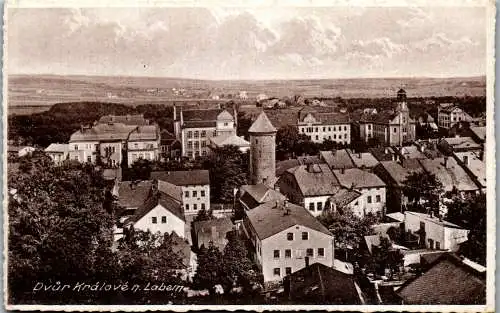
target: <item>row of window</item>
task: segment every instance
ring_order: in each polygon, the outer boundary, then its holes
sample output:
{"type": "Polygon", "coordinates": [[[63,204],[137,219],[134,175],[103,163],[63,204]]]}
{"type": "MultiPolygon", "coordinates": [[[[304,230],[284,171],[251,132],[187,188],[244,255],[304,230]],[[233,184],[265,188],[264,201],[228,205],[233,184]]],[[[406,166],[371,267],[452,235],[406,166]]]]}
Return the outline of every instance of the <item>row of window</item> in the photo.
{"type": "MultiPolygon", "coordinates": [[[[194,198],[198,197],[198,192],[197,190],[193,190],[191,193],[194,198]]],[[[185,191],[184,194],[185,198],[189,198],[190,197],[190,193],[189,191],[185,191]]],[[[205,190],[200,190],[200,195],[201,197],[205,197],[205,190]]]]}
{"type": "MultiPolygon", "coordinates": [[[[327,140],[332,140],[332,136],[328,136],[328,139],[325,135],[323,138],[323,140],[329,139],[327,140]]],[[[341,133],[340,135],[339,133],[338,139],[340,139],[341,141],[339,142],[342,142],[341,138],[342,139],[341,133]]],[[[315,137],[316,140],[319,140],[319,136],[317,134],[315,137]]],[[[348,140],[347,139],[347,136],[349,135],[345,134],[344,135],[344,139],[348,140]]],[[[337,136],[335,135],[333,135],[333,139],[336,140],[337,138],[337,136]]],[[[310,140],[311,138],[312,140],[312,136],[308,136],[310,140]]]]}
{"type": "Polygon", "coordinates": [[[201,146],[203,148],[207,146],[207,141],[201,141],[201,145],[199,141],[188,141],[187,144],[187,148],[190,149],[194,148],[197,149],[201,146]]]}
{"type": "MultiPolygon", "coordinates": [[[[207,137],[207,131],[188,131],[187,133],[187,137],[188,139],[195,138],[203,138],[207,137]]],[[[213,137],[215,137],[217,135],[216,130],[214,130],[213,133],[213,137]]],[[[227,124],[226,122],[224,126],[227,126],[227,124]]]]}
{"type": "MultiPolygon", "coordinates": [[[[320,258],[325,257],[325,252],[324,248],[317,248],[317,252],[316,257],[320,258]]],[[[284,258],[292,258],[292,250],[290,249],[285,249],[284,252],[284,258]]],[[[306,256],[309,257],[314,257],[314,249],[312,248],[307,248],[306,251],[306,256]]],[[[274,250],[273,253],[273,258],[276,259],[280,259],[281,255],[281,250],[274,250]]],[[[297,257],[302,257],[303,250],[298,249],[300,250],[296,250],[296,253],[297,257]]]]}
{"type": "MultiPolygon", "coordinates": [[[[189,204],[185,204],[185,211],[189,211],[190,210],[190,206],[189,204]]],[[[193,204],[193,211],[197,211],[198,210],[198,206],[197,204],[193,204]]],[[[201,210],[205,210],[206,208],[205,203],[202,203],[201,206],[201,210]]]]}
{"type": "MultiPolygon", "coordinates": [[[[188,151],[187,154],[188,157],[191,158],[194,156],[195,157],[199,157],[200,155],[200,151],[194,151],[194,154],[193,151],[188,151]]],[[[201,151],[201,153],[202,156],[206,156],[208,151],[205,150],[201,151]]]]}
{"type": "MultiPolygon", "coordinates": [[[[321,202],[317,202],[316,205],[316,210],[318,211],[322,211],[323,209],[323,203],[321,202]]],[[[315,204],[314,202],[310,202],[309,205],[309,210],[311,211],[315,211],[315,204]]]]}
{"type": "MultiPolygon", "coordinates": [[[[279,268],[274,268],[273,271],[273,275],[279,277],[281,277],[281,269],[279,268]]],[[[292,272],[292,268],[290,267],[285,267],[285,275],[290,275],[292,272]]]]}
{"type": "MultiPolygon", "coordinates": [[[[309,238],[309,233],[307,232],[302,232],[301,235],[302,240],[308,240],[309,238]]],[[[287,235],[287,240],[289,241],[293,241],[294,239],[294,233],[290,232],[288,232],[287,235]]]]}
{"type": "MultiPolygon", "coordinates": [[[[380,195],[376,195],[375,200],[376,203],[380,203],[381,201],[381,197],[380,195]]],[[[371,204],[372,202],[372,196],[370,195],[368,196],[367,197],[367,203],[371,204]]]]}
{"type": "MultiPolygon", "coordinates": [[[[152,144],[146,144],[145,147],[145,149],[154,149],[154,145],[152,144]]],[[[134,149],[139,149],[139,147],[138,143],[134,143],[134,149]]]]}
{"type": "Polygon", "coordinates": [[[146,159],[153,160],[154,158],[154,157],[153,153],[132,153],[132,160],[134,161],[138,159],[146,159]]]}
{"type": "MultiPolygon", "coordinates": [[[[154,216],[155,217],[151,217],[151,220],[152,224],[157,224],[158,222],[158,218],[154,216]]],[[[165,216],[161,216],[161,222],[162,224],[166,224],[167,222],[167,217],[165,216]]]]}
{"type": "MultiPolygon", "coordinates": [[[[82,146],[83,146],[85,150],[91,150],[92,148],[92,144],[82,144],[82,146]]],[[[79,145],[77,144],[74,145],[74,150],[79,150],[79,145]]],[[[94,150],[97,151],[98,149],[98,144],[94,144],[94,150]]]]}
{"type": "MultiPolygon", "coordinates": [[[[319,131],[321,128],[322,127],[302,127],[301,130],[303,133],[306,132],[319,132],[319,131]]],[[[333,130],[333,131],[337,131],[337,127],[335,126],[331,127],[327,127],[323,126],[322,129],[323,132],[329,131],[329,132],[333,130]]],[[[342,131],[342,126],[338,126],[338,131],[342,131]]],[[[347,126],[343,126],[343,130],[346,131],[347,131],[347,126]]]]}

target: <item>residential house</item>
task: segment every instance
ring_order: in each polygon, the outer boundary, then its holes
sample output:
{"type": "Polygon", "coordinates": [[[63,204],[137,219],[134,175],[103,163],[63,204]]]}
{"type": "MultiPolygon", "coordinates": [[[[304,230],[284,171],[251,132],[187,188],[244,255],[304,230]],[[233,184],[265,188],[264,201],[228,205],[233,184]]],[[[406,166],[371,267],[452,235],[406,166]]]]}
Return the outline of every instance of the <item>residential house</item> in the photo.
{"type": "Polygon", "coordinates": [[[372,148],[368,148],[368,150],[379,162],[386,161],[395,161],[398,159],[398,155],[396,149],[397,148],[387,147],[370,147],[372,148]]]}
{"type": "Polygon", "coordinates": [[[431,129],[432,131],[437,132],[439,129],[436,123],[435,124],[435,119],[428,113],[422,113],[418,118],[418,122],[421,127],[423,127],[431,129]]]}
{"type": "Polygon", "coordinates": [[[355,168],[356,166],[346,149],[342,149],[340,150],[324,151],[320,151],[320,159],[325,162],[332,170],[337,169],[342,169],[355,168]]]}
{"type": "Polygon", "coordinates": [[[253,255],[263,274],[265,283],[280,282],[282,278],[305,267],[307,262],[314,263],[321,263],[329,267],[333,266],[334,256],[334,239],[332,234],[311,214],[304,207],[283,201],[267,202],[251,210],[247,211],[243,221],[243,230],[249,239],[253,247],[253,255]]]}
{"type": "Polygon", "coordinates": [[[405,211],[405,218],[404,223],[405,227],[405,231],[413,233],[419,237],[419,244],[424,247],[430,249],[453,251],[454,252],[458,251],[460,244],[468,240],[468,235],[469,231],[459,226],[444,220],[440,217],[436,217],[432,213],[428,214],[419,212],[405,211]]]}
{"type": "Polygon", "coordinates": [[[484,305],[486,302],[486,281],[484,273],[477,270],[469,265],[458,257],[451,254],[444,254],[434,262],[432,266],[421,275],[407,281],[396,291],[401,300],[401,304],[410,305],[484,305]]]}
{"type": "Polygon", "coordinates": [[[184,214],[187,215],[197,214],[199,210],[210,210],[210,185],[209,170],[190,170],[188,171],[155,171],[150,174],[150,179],[160,181],[166,182],[172,185],[180,187],[181,193],[181,203],[184,209],[184,214]]]}
{"type": "Polygon", "coordinates": [[[459,107],[455,105],[444,104],[440,104],[438,108],[438,126],[442,128],[448,129],[452,127],[456,124],[462,122],[470,122],[472,119],[472,117],[459,107]]]}
{"type": "Polygon", "coordinates": [[[341,212],[347,210],[351,211],[359,216],[363,216],[364,213],[363,208],[364,210],[363,194],[358,191],[345,188],[340,188],[336,193],[329,198],[325,206],[335,212],[336,211],[341,212]]]}
{"type": "Polygon", "coordinates": [[[394,161],[381,161],[380,164],[375,167],[373,171],[386,183],[387,189],[386,201],[387,205],[387,213],[403,211],[409,201],[403,193],[403,189],[405,185],[405,182],[408,176],[413,173],[423,172],[423,169],[417,159],[406,159],[408,160],[394,161]]]}
{"type": "Polygon", "coordinates": [[[337,192],[340,187],[339,182],[330,169],[327,164],[310,164],[308,165],[301,165],[287,170],[280,178],[277,183],[280,189],[280,192],[287,196],[290,201],[296,204],[302,205],[308,209],[311,214],[317,216],[322,213],[329,198],[337,192]]]}
{"type": "Polygon", "coordinates": [[[334,170],[333,173],[338,180],[341,186],[360,192],[363,196],[363,205],[362,209],[363,215],[370,213],[377,214],[384,214],[386,203],[386,184],[375,174],[361,169],[356,168],[352,169],[348,169],[334,170]]]}
{"type": "Polygon", "coordinates": [[[401,88],[397,94],[397,105],[395,110],[386,110],[378,112],[363,112],[358,121],[353,122],[353,133],[363,141],[368,142],[371,140],[377,140],[379,144],[391,146],[402,145],[407,142],[410,142],[416,139],[416,135],[415,120],[410,117],[406,97],[406,92],[401,88]]]}
{"type": "Polygon", "coordinates": [[[477,143],[470,137],[454,137],[452,138],[444,138],[440,140],[438,145],[440,150],[446,155],[451,156],[453,152],[457,152],[472,151],[481,152],[483,149],[482,145],[477,143]]]}
{"type": "Polygon", "coordinates": [[[123,222],[129,217],[134,214],[137,209],[144,204],[151,195],[153,191],[153,183],[150,181],[123,181],[119,182],[116,182],[115,187],[113,194],[117,199],[116,203],[118,207],[118,211],[116,215],[119,219],[119,225],[123,222]]]}
{"type": "Polygon", "coordinates": [[[181,237],[186,237],[186,220],[181,206],[179,202],[162,192],[157,191],[152,193],[144,203],[123,223],[124,227],[132,227],[137,230],[148,231],[155,233],[170,234],[174,232],[181,237]]]}
{"type": "Polygon", "coordinates": [[[394,147],[394,149],[400,159],[425,159],[428,157],[424,154],[425,146],[422,145],[418,146],[414,144],[408,146],[394,147]]]}
{"type": "Polygon", "coordinates": [[[35,150],[35,148],[30,146],[18,146],[8,145],[8,155],[12,157],[22,157],[30,154],[34,152],[35,150]]]}
{"type": "Polygon", "coordinates": [[[299,133],[307,135],[314,143],[321,143],[325,140],[333,141],[339,144],[347,145],[351,143],[351,124],[349,115],[341,113],[322,112],[306,107],[298,112],[298,116],[297,125],[299,133]]]}
{"type": "Polygon", "coordinates": [[[176,138],[180,140],[182,148],[182,156],[191,158],[195,158],[208,155],[209,151],[210,139],[214,137],[223,136],[230,136],[236,134],[236,122],[234,117],[228,111],[220,109],[201,109],[181,110],[179,116],[177,116],[177,108],[174,106],[174,130],[176,138]]]}
{"type": "Polygon", "coordinates": [[[287,276],[284,281],[285,290],[285,294],[293,303],[302,304],[343,305],[359,305],[365,303],[361,290],[355,281],[354,276],[342,272],[336,269],[320,263],[315,263],[306,267],[287,276]]]}
{"type": "Polygon", "coordinates": [[[239,99],[246,100],[248,99],[248,96],[247,91],[239,91],[239,96],[238,94],[239,99]]]}
{"type": "Polygon", "coordinates": [[[256,97],[256,101],[258,102],[263,101],[268,99],[270,98],[266,95],[262,93],[260,95],[259,93],[256,97]]]}
{"type": "Polygon", "coordinates": [[[229,218],[225,217],[221,218],[203,221],[199,221],[193,222],[193,244],[198,250],[203,246],[207,249],[211,241],[222,253],[228,241],[227,238],[227,233],[234,230],[233,224],[229,218]]]}
{"type": "Polygon", "coordinates": [[[474,182],[464,169],[460,166],[454,158],[445,156],[446,157],[440,158],[419,160],[420,163],[425,172],[435,175],[438,180],[443,184],[444,190],[446,192],[456,191],[462,195],[477,193],[480,189],[474,182]]]}
{"type": "Polygon", "coordinates": [[[174,158],[172,159],[179,158],[181,155],[181,151],[182,147],[180,141],[181,140],[176,139],[175,135],[171,133],[166,130],[162,130],[161,132],[160,147],[160,155],[163,159],[170,158],[174,158]]]}
{"type": "Polygon", "coordinates": [[[376,166],[379,162],[370,152],[353,152],[352,150],[348,149],[347,150],[347,151],[355,166],[356,167],[362,169],[370,169],[376,166]]]}
{"type": "Polygon", "coordinates": [[[245,185],[241,186],[239,194],[239,202],[245,210],[250,210],[264,203],[277,200],[282,201],[286,200],[286,196],[280,193],[278,187],[273,189],[263,184],[259,184],[255,185],[245,185]]]}
{"type": "Polygon", "coordinates": [[[54,161],[54,164],[59,165],[64,161],[68,159],[69,157],[69,144],[64,144],[52,143],[45,149],[45,153],[54,161]]]}
{"type": "Polygon", "coordinates": [[[90,127],[81,127],[81,129],[71,135],[69,143],[69,159],[84,162],[96,163],[98,160],[107,166],[115,167],[120,165],[124,160],[130,166],[139,159],[155,160],[159,157],[160,134],[158,125],[129,125],[122,123],[108,122],[110,123],[99,123],[90,127]]]}
{"type": "Polygon", "coordinates": [[[470,151],[464,152],[454,152],[453,155],[458,164],[460,164],[480,189],[482,192],[486,192],[487,185],[486,174],[486,166],[485,162],[481,158],[481,153],[470,151]]]}

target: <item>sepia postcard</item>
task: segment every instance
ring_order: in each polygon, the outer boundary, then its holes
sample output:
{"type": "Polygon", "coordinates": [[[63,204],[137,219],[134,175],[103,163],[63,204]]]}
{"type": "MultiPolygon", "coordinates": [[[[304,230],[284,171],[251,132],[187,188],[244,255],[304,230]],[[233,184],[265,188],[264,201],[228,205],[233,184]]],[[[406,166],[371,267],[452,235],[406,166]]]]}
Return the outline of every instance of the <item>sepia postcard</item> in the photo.
{"type": "Polygon", "coordinates": [[[270,310],[495,312],[495,136],[494,129],[495,3],[491,1],[396,1],[392,0],[316,1],[191,1],[96,1],[23,0],[6,2],[4,12],[4,144],[4,296],[6,309],[27,311],[270,310]]]}

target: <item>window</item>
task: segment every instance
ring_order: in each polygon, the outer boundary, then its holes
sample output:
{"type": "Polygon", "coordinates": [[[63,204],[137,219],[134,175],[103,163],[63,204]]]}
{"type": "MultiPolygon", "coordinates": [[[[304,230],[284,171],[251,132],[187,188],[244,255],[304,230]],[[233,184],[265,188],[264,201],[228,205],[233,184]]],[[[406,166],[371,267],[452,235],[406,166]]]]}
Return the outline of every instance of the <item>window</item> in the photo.
{"type": "Polygon", "coordinates": [[[76,150],[78,150],[78,145],[75,145],[74,148],[76,150]]]}
{"type": "Polygon", "coordinates": [[[372,196],[368,196],[367,198],[367,202],[370,203],[372,203],[372,196]]]}
{"type": "Polygon", "coordinates": [[[199,132],[198,131],[194,131],[194,138],[199,138],[199,132]]]}
{"type": "Polygon", "coordinates": [[[310,202],[312,203],[309,203],[309,209],[310,211],[314,211],[314,203],[310,202]]]}
{"type": "Polygon", "coordinates": [[[285,273],[286,275],[290,275],[292,272],[292,271],[291,267],[286,267],[285,269],[285,273]]]}
{"type": "Polygon", "coordinates": [[[316,140],[319,140],[319,136],[317,135],[315,136],[316,140]]]}
{"type": "Polygon", "coordinates": [[[289,241],[293,241],[294,238],[293,233],[287,233],[287,240],[289,241]]]}
{"type": "Polygon", "coordinates": [[[188,149],[192,149],[193,148],[193,144],[190,140],[187,145],[188,149]]]}
{"type": "Polygon", "coordinates": [[[226,122],[225,121],[224,126],[228,126],[228,123],[226,122]]]}
{"type": "Polygon", "coordinates": [[[291,258],[291,249],[286,249],[285,252],[285,258],[291,258]]]}
{"type": "Polygon", "coordinates": [[[87,162],[91,163],[92,161],[92,160],[91,156],[87,156],[87,162]]]}
{"type": "Polygon", "coordinates": [[[322,202],[317,202],[317,211],[321,211],[322,209],[322,202]]]}
{"type": "Polygon", "coordinates": [[[395,126],[393,129],[394,134],[395,133],[397,132],[397,128],[395,126]]]}
{"type": "Polygon", "coordinates": [[[371,130],[371,124],[368,124],[368,130],[371,130]]]}
{"type": "Polygon", "coordinates": [[[376,195],[376,202],[379,203],[381,202],[381,196],[380,195],[376,195]]]}
{"type": "Polygon", "coordinates": [[[344,139],[347,139],[347,134],[344,134],[344,139]]]}
{"type": "Polygon", "coordinates": [[[434,243],[433,239],[428,239],[429,247],[430,249],[434,249],[434,243]]]}
{"type": "Polygon", "coordinates": [[[318,127],[315,127],[315,132],[318,132],[318,127]]]}
{"type": "Polygon", "coordinates": [[[273,254],[274,259],[279,259],[280,257],[280,250],[275,250],[274,249],[273,254]]]}
{"type": "Polygon", "coordinates": [[[157,217],[152,217],[152,222],[153,224],[157,224],[157,217]]]}
{"type": "Polygon", "coordinates": [[[333,131],[336,131],[336,126],[333,126],[333,131]]]}
{"type": "Polygon", "coordinates": [[[193,204],[193,210],[195,210],[196,212],[197,208],[197,204],[193,204]]]}
{"type": "Polygon", "coordinates": [[[192,138],[192,133],[193,132],[189,131],[187,133],[187,138],[192,138]]]}
{"type": "Polygon", "coordinates": [[[205,190],[201,190],[200,193],[201,197],[205,197],[205,190]]]}
{"type": "Polygon", "coordinates": [[[306,248],[306,256],[311,257],[315,256],[314,255],[313,249],[312,248],[308,248],[307,250],[306,248]]]}
{"type": "Polygon", "coordinates": [[[201,143],[201,147],[206,147],[207,146],[206,141],[202,141],[201,143]]]}
{"type": "Polygon", "coordinates": [[[347,131],[347,126],[344,126],[344,131],[347,131]]]}
{"type": "Polygon", "coordinates": [[[323,127],[323,132],[327,131],[326,130],[326,127],[323,127]]]}
{"type": "Polygon", "coordinates": [[[185,206],[185,210],[188,211],[189,211],[189,204],[186,204],[185,206]]]}
{"type": "Polygon", "coordinates": [[[280,268],[274,268],[273,271],[274,276],[280,276],[280,268]]]}
{"type": "Polygon", "coordinates": [[[407,128],[405,126],[403,129],[403,132],[407,132],[407,128]]]}
{"type": "Polygon", "coordinates": [[[193,197],[197,197],[197,191],[192,191],[192,195],[193,197]]]}
{"type": "Polygon", "coordinates": [[[199,151],[195,151],[195,155],[194,153],[195,157],[199,157],[200,154],[199,151]]]}
{"type": "Polygon", "coordinates": [[[213,132],[213,137],[217,136],[217,133],[215,129],[213,132]]]}
{"type": "Polygon", "coordinates": [[[200,142],[196,141],[194,143],[194,148],[197,149],[199,148],[199,143],[200,142]]]}
{"type": "Polygon", "coordinates": [[[318,257],[324,257],[325,255],[325,253],[324,248],[318,248],[318,257]]]}
{"type": "Polygon", "coordinates": [[[189,198],[189,191],[185,191],[185,198],[189,198]]]}
{"type": "Polygon", "coordinates": [[[440,250],[440,242],[436,241],[435,244],[436,250],[440,250]]]}
{"type": "Polygon", "coordinates": [[[162,225],[163,224],[167,223],[167,217],[166,216],[162,216],[161,221],[162,225]]]}
{"type": "Polygon", "coordinates": [[[333,139],[336,139],[337,137],[335,133],[333,136],[333,139]]]}
{"type": "Polygon", "coordinates": [[[302,232],[302,240],[308,240],[309,239],[308,234],[308,232],[302,232]]]}
{"type": "Polygon", "coordinates": [[[192,158],[193,156],[193,152],[192,151],[188,151],[187,155],[188,155],[189,158],[192,158]]]}
{"type": "Polygon", "coordinates": [[[134,143],[134,148],[137,149],[138,149],[138,143],[134,143]]]}
{"type": "Polygon", "coordinates": [[[201,210],[205,210],[205,205],[203,202],[201,205],[201,210]]]}
{"type": "Polygon", "coordinates": [[[206,131],[201,131],[201,136],[202,138],[206,137],[206,131]]]}

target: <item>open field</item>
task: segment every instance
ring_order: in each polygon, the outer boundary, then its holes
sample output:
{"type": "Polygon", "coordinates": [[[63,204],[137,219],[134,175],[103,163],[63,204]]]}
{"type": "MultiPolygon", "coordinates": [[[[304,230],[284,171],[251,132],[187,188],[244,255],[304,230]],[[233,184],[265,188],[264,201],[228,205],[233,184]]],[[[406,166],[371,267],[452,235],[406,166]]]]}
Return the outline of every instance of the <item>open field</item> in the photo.
{"type": "MultiPolygon", "coordinates": [[[[32,75],[9,75],[8,88],[8,100],[9,114],[24,114],[42,111],[48,108],[55,103],[79,101],[91,101],[120,103],[134,105],[149,103],[160,103],[168,105],[176,101],[196,101],[209,99],[211,94],[229,94],[236,95],[241,91],[247,91],[249,98],[254,99],[256,95],[263,93],[269,96],[281,97],[297,95],[308,97],[376,98],[385,97],[393,97],[397,89],[403,86],[407,91],[409,97],[452,96],[484,96],[486,89],[485,77],[449,78],[388,78],[301,80],[223,81],[193,80],[188,79],[135,77],[111,77],[32,75]],[[183,95],[175,95],[174,90],[183,89],[183,95]]],[[[224,100],[211,100],[215,103],[224,100]]]]}

